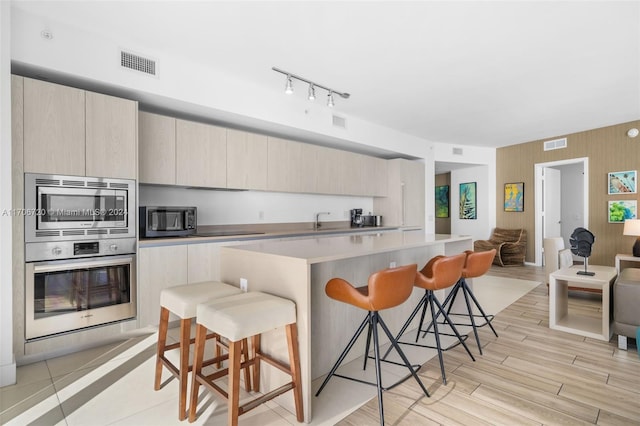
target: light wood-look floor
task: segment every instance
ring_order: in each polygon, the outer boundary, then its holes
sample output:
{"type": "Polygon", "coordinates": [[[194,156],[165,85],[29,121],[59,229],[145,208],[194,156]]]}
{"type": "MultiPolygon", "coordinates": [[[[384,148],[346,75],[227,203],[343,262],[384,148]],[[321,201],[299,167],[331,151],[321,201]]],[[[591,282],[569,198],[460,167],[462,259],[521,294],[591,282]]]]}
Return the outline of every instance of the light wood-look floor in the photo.
{"type": "MultiPolygon", "coordinates": [[[[448,385],[442,385],[437,356],[420,369],[420,374],[430,393],[430,398],[424,397],[415,381],[409,379],[401,385],[384,393],[385,421],[387,425],[546,425],[569,424],[627,425],[640,424],[640,358],[634,345],[627,351],[618,350],[615,336],[609,343],[548,329],[548,298],[543,268],[526,266],[514,268],[493,267],[489,274],[544,282],[542,284],[497,315],[492,323],[500,336],[496,338],[488,327],[483,327],[480,335],[484,354],[473,363],[460,345],[444,354],[448,385]]],[[[343,425],[379,425],[377,399],[373,399],[338,424],[343,425]]],[[[597,315],[598,304],[593,295],[573,292],[572,308],[597,315]]]]}

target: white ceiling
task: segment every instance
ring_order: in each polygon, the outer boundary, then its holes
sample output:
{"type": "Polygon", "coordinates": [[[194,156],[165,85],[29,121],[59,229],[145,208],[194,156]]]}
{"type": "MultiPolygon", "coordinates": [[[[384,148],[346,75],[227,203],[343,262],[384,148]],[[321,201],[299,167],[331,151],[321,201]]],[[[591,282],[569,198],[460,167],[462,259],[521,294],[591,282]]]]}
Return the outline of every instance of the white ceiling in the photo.
{"type": "MultiPolygon", "coordinates": [[[[415,1],[411,2],[383,1],[252,2],[242,1],[122,1],[14,1],[13,7],[61,22],[166,51],[265,86],[284,85],[285,78],[270,69],[275,66],[340,91],[350,92],[350,100],[337,99],[336,111],[431,141],[480,146],[505,146],[640,119],[640,1],[534,1],[415,1]]],[[[297,83],[297,96],[308,88],[297,83]]]]}

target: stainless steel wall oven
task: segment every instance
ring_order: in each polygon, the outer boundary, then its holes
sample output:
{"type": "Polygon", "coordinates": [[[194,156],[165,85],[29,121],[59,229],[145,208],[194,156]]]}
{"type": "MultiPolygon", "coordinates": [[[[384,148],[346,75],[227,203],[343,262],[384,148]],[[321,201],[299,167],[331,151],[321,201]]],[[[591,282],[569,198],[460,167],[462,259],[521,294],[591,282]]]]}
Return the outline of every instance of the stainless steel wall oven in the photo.
{"type": "Polygon", "coordinates": [[[25,177],[25,338],[29,340],[134,318],[136,314],[136,234],[137,224],[135,202],[136,185],[134,180],[56,175],[48,175],[27,173],[25,177]]]}
{"type": "Polygon", "coordinates": [[[134,254],[121,256],[105,256],[89,258],[39,262],[30,262],[26,264],[26,289],[25,293],[26,309],[25,337],[27,340],[128,319],[136,317],[136,258],[134,254]]]}

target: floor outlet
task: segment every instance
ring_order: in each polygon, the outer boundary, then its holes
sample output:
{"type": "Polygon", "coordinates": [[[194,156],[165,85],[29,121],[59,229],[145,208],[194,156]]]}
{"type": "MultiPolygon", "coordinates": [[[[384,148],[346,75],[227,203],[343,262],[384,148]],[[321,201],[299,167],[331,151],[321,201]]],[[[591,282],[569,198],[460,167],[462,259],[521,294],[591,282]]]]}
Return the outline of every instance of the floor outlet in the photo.
{"type": "Polygon", "coordinates": [[[243,292],[247,292],[248,290],[248,280],[244,278],[240,278],[240,288],[243,292]]]}
{"type": "Polygon", "coordinates": [[[393,262],[390,262],[390,266],[388,267],[392,268],[395,268],[397,266],[395,261],[391,261],[393,262]]]}

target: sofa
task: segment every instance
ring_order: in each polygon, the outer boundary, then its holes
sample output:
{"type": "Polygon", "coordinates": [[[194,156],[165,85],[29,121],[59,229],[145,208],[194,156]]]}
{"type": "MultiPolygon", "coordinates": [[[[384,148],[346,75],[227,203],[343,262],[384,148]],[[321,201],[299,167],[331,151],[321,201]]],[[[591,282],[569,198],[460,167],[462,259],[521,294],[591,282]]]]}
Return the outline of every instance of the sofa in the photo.
{"type": "Polygon", "coordinates": [[[476,240],[474,243],[474,251],[487,251],[496,248],[496,255],[494,258],[493,264],[500,266],[523,266],[526,252],[527,234],[525,229],[515,229],[495,228],[489,240],[476,240]]]}
{"type": "Polygon", "coordinates": [[[618,347],[622,349],[626,349],[628,337],[636,338],[640,325],[640,268],[626,268],[621,271],[613,285],[613,309],[614,319],[613,332],[618,335],[618,347]]]}

